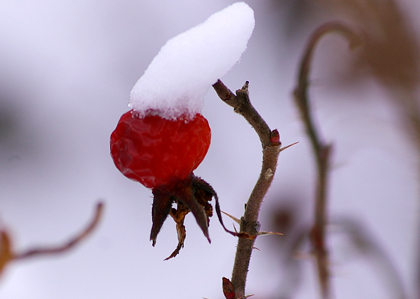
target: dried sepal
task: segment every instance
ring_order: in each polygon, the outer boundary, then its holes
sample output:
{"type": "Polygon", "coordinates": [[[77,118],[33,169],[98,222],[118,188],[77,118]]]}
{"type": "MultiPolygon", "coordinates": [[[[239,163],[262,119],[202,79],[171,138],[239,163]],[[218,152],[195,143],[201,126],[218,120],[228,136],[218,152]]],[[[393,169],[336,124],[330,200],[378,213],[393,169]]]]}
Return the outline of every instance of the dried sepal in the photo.
{"type": "Polygon", "coordinates": [[[185,217],[190,211],[194,216],[203,233],[210,243],[209,231],[208,233],[209,219],[213,213],[210,202],[213,196],[207,189],[202,187],[202,180],[196,177],[191,173],[186,179],[180,180],[173,184],[168,186],[160,186],[153,189],[153,193],[154,197],[152,211],[152,219],[153,223],[150,238],[155,246],[157,236],[162,226],[168,215],[171,215],[176,224],[176,228],[178,237],[178,244],[176,248],[166,260],[170,259],[178,255],[184,244],[186,237],[186,230],[184,224],[185,217]],[[171,206],[176,205],[176,208],[171,206]]]}
{"type": "Polygon", "coordinates": [[[228,230],[224,224],[222,216],[218,197],[216,191],[205,181],[200,178],[196,177],[195,178],[195,184],[196,188],[198,188],[203,191],[215,198],[215,205],[216,213],[218,217],[220,223],[226,232],[238,237],[245,238],[253,239],[257,236],[250,236],[249,234],[245,233],[239,233],[232,231],[228,230]]]}
{"type": "Polygon", "coordinates": [[[176,227],[178,239],[178,244],[176,248],[169,257],[168,257],[164,260],[168,260],[178,255],[180,250],[184,247],[184,243],[186,238],[186,230],[184,225],[184,221],[185,217],[189,212],[189,210],[182,202],[178,202],[178,206],[177,209],[172,208],[170,214],[176,223],[176,227]]]}
{"type": "Polygon", "coordinates": [[[257,237],[256,235],[254,236],[244,232],[236,232],[228,230],[224,224],[223,221],[221,213],[222,213],[220,207],[219,201],[216,192],[215,194],[214,192],[216,213],[218,217],[220,223],[226,232],[227,232],[234,236],[241,238],[251,239],[255,239],[257,237]]]}
{"type": "Polygon", "coordinates": [[[184,245],[186,237],[186,230],[184,224],[185,217],[190,211],[194,216],[197,223],[203,232],[204,236],[211,242],[208,230],[210,218],[213,214],[213,208],[210,203],[213,197],[215,200],[216,213],[221,224],[225,231],[235,236],[245,238],[253,239],[257,236],[252,236],[246,233],[240,232],[240,233],[228,230],[223,223],[218,197],[216,192],[207,182],[191,173],[186,179],[178,181],[168,186],[161,186],[153,188],[153,193],[154,197],[152,211],[152,226],[150,238],[154,247],[157,236],[162,226],[168,215],[171,215],[176,224],[178,239],[178,244],[176,248],[166,260],[177,256],[184,245]],[[176,208],[171,207],[176,204],[176,208]]]}
{"type": "Polygon", "coordinates": [[[155,246],[157,236],[163,224],[170,212],[173,199],[166,191],[165,189],[158,188],[154,188],[153,191],[154,199],[153,197],[152,214],[152,227],[150,237],[151,242],[152,240],[152,246],[155,246]]]}
{"type": "Polygon", "coordinates": [[[208,231],[209,222],[209,218],[206,212],[206,208],[211,208],[211,204],[210,206],[207,201],[212,199],[205,192],[201,192],[202,190],[199,184],[195,183],[198,178],[191,174],[191,176],[178,184],[173,193],[177,200],[180,201],[191,211],[195,218],[197,223],[203,232],[203,233],[210,243],[210,239],[208,231]]]}

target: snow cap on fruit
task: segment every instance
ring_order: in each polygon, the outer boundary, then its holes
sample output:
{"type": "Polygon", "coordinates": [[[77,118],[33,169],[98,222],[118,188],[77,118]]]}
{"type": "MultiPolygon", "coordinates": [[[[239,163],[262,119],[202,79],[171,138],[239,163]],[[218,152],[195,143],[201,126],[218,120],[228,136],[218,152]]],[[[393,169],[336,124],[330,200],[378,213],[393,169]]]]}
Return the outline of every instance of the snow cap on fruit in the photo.
{"type": "Polygon", "coordinates": [[[248,5],[242,2],[238,2],[210,16],[205,22],[182,33],[167,41],[155,58],[154,58],[142,77],[138,80],[131,92],[129,106],[142,116],[151,111],[157,111],[162,118],[174,119],[182,115],[192,117],[202,109],[204,97],[207,91],[216,81],[227,73],[240,59],[247,46],[248,41],[254,28],[254,12],[248,5]]]}

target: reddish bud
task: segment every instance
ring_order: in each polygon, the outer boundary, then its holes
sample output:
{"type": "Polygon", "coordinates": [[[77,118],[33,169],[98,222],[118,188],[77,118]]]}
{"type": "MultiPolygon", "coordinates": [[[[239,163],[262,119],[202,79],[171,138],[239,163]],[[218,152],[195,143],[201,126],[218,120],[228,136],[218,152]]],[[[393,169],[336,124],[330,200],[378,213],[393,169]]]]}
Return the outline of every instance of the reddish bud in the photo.
{"type": "Polygon", "coordinates": [[[280,139],[280,135],[277,129],[276,129],[272,131],[271,130],[270,141],[271,143],[277,145],[277,144],[281,144],[280,139]]]}
{"type": "Polygon", "coordinates": [[[223,292],[226,299],[234,299],[235,297],[234,287],[231,281],[228,279],[224,277],[223,276],[222,281],[223,292]]]}

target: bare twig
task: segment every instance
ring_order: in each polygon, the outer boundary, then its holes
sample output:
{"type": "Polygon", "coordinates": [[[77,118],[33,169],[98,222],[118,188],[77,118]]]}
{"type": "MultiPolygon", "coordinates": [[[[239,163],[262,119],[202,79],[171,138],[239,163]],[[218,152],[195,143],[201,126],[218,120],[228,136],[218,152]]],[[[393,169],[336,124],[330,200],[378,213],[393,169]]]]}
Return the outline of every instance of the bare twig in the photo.
{"type": "Polygon", "coordinates": [[[314,221],[311,233],[311,237],[316,263],[322,298],[326,299],[331,297],[329,273],[328,267],[329,263],[328,252],[326,244],[326,225],[328,221],[327,210],[327,192],[328,176],[330,163],[331,145],[324,142],[320,136],[317,130],[312,117],[307,94],[310,66],[315,48],[321,38],[326,34],[332,32],[336,32],[340,33],[349,40],[351,49],[360,44],[360,37],[354,33],[351,29],[340,23],[336,22],[330,22],[321,26],[312,34],[303,57],[301,61],[298,80],[298,84],[294,91],[294,95],[295,101],[298,107],[315,157],[317,169],[317,185],[315,199],[314,221]]]}
{"type": "Polygon", "coordinates": [[[232,282],[236,299],[245,298],[245,285],[251,256],[255,239],[258,235],[260,226],[258,219],[261,204],[271,184],[276,170],[278,157],[281,149],[281,144],[277,130],[272,131],[250,102],[248,90],[248,82],[240,89],[236,91],[236,95],[231,92],[219,79],[213,86],[220,98],[226,103],[235,109],[233,110],[240,114],[248,121],[258,134],[263,148],[263,161],[260,176],[247,202],[244,214],[240,222],[240,231],[254,237],[255,238],[239,238],[237,248],[232,277],[232,282]]]}
{"type": "Polygon", "coordinates": [[[366,258],[366,259],[373,267],[376,274],[383,282],[382,288],[390,293],[389,298],[402,299],[407,298],[406,292],[404,288],[404,284],[392,259],[381,245],[376,239],[374,235],[370,230],[368,226],[358,219],[342,216],[330,222],[336,227],[335,232],[338,233],[344,233],[351,241],[349,245],[353,247],[357,253],[366,258]]]}
{"type": "Polygon", "coordinates": [[[68,251],[77,245],[84,240],[87,236],[91,234],[93,230],[97,227],[103,213],[103,208],[104,206],[102,202],[99,202],[96,206],[95,214],[93,218],[87,227],[86,227],[79,233],[74,237],[65,243],[61,245],[49,247],[42,247],[31,249],[19,254],[14,254],[13,260],[19,260],[34,256],[45,255],[57,254],[64,253],[68,251]]]}
{"type": "Polygon", "coordinates": [[[87,237],[88,237],[97,226],[102,216],[103,212],[103,203],[99,202],[96,207],[95,213],[93,218],[86,228],[85,228],[79,233],[74,237],[67,242],[62,245],[48,247],[44,247],[34,248],[21,253],[15,253],[13,249],[13,243],[11,237],[8,231],[4,228],[0,230],[0,275],[2,274],[7,265],[9,265],[11,261],[21,260],[32,257],[43,255],[51,255],[64,253],[70,250],[83,241],[87,237]]]}

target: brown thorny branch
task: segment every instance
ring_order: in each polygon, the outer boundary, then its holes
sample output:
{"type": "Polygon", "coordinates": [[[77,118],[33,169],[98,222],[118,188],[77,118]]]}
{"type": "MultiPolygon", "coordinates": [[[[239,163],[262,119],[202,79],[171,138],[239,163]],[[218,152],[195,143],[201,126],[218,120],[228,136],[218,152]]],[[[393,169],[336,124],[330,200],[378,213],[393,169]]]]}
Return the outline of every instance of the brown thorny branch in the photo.
{"type": "Polygon", "coordinates": [[[81,243],[84,239],[90,235],[97,226],[102,217],[104,208],[104,204],[100,201],[96,206],[94,215],[92,219],[86,227],[72,238],[66,242],[60,245],[52,246],[38,247],[19,253],[14,252],[12,245],[12,241],[8,232],[4,228],[0,232],[0,275],[6,265],[13,261],[22,260],[28,258],[39,256],[48,256],[67,252],[72,249],[77,245],[81,243]]]}
{"type": "MultiPolygon", "coordinates": [[[[251,125],[255,130],[259,137],[262,145],[263,153],[263,161],[260,176],[254,188],[251,193],[245,208],[244,214],[240,220],[240,232],[253,237],[251,238],[239,238],[237,248],[231,281],[233,288],[234,299],[245,298],[245,287],[248,270],[253,247],[256,237],[260,234],[259,230],[260,226],[258,219],[261,204],[271,184],[276,170],[278,157],[282,149],[279,134],[277,130],[272,131],[250,102],[248,90],[248,82],[240,89],[236,91],[236,95],[231,92],[219,79],[213,86],[218,95],[225,103],[234,108],[235,112],[243,116],[251,125]]],[[[226,283],[224,278],[224,284],[226,283]]]]}
{"type": "Polygon", "coordinates": [[[328,251],[326,245],[326,225],[328,221],[327,208],[327,190],[329,169],[330,165],[331,145],[323,141],[314,123],[308,100],[308,79],[310,70],[310,66],[315,48],[319,41],[325,34],[333,32],[338,32],[348,40],[352,49],[361,43],[360,37],[348,27],[338,22],[329,22],[316,29],[311,36],[301,61],[298,78],[298,83],[293,93],[296,104],[298,108],[308,136],[316,162],[317,172],[317,182],[315,198],[314,221],[311,231],[310,237],[316,262],[318,278],[320,286],[320,290],[322,298],[326,299],[331,297],[330,287],[329,262],[328,251]]]}

